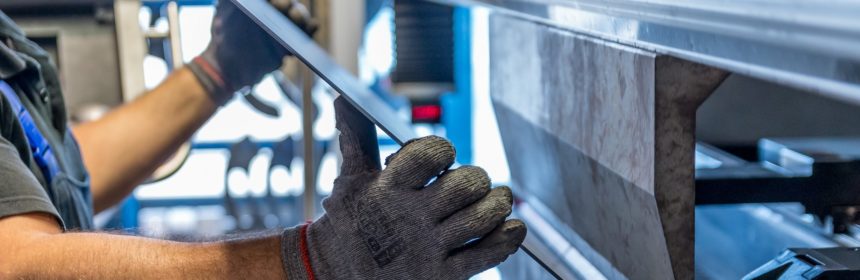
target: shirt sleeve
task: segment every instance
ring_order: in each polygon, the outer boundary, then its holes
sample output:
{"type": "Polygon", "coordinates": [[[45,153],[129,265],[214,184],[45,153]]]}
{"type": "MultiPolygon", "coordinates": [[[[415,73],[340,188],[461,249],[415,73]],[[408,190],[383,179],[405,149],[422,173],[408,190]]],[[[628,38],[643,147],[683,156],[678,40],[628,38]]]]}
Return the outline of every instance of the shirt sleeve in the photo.
{"type": "Polygon", "coordinates": [[[60,219],[56,208],[51,202],[45,190],[37,180],[34,175],[21,159],[18,152],[15,148],[7,139],[0,137],[0,218],[27,213],[40,212],[51,214],[59,221],[60,219]]]}

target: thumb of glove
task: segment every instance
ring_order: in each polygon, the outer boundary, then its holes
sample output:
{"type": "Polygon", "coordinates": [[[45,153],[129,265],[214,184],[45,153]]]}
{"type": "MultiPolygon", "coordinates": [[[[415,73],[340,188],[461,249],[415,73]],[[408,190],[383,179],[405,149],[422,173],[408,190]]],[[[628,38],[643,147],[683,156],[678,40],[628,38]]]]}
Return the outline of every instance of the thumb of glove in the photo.
{"type": "Polygon", "coordinates": [[[336,118],[336,128],[340,131],[339,142],[343,160],[341,171],[342,175],[350,175],[368,172],[375,172],[381,170],[380,157],[375,126],[369,119],[360,112],[342,96],[336,99],[334,103],[336,118]]]}

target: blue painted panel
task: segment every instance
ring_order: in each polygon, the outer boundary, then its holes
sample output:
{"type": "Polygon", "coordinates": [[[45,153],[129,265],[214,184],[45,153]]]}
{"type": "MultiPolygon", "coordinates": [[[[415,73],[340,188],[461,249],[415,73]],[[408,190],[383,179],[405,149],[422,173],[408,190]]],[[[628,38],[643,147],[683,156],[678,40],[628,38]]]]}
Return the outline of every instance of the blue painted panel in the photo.
{"type": "Polygon", "coordinates": [[[471,53],[471,28],[470,9],[457,6],[454,11],[454,71],[455,91],[443,96],[441,100],[443,111],[442,122],[446,130],[446,137],[453,143],[457,150],[457,161],[462,164],[469,164],[473,163],[472,144],[472,76],[471,53]]]}

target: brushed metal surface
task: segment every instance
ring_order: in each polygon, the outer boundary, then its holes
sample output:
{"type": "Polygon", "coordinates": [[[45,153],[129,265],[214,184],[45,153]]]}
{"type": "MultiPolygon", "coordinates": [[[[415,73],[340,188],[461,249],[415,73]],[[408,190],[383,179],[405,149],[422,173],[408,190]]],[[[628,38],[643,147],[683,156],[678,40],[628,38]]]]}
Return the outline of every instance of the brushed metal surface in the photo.
{"type": "Polygon", "coordinates": [[[555,226],[570,229],[576,234],[568,234],[567,240],[583,239],[585,243],[572,242],[608,278],[661,279],[689,279],[693,277],[694,161],[694,136],[695,110],[727,75],[724,71],[698,64],[503,15],[495,14],[490,21],[490,90],[511,171],[512,183],[516,190],[528,194],[530,204],[543,205],[561,221],[555,226]]]}
{"type": "Polygon", "coordinates": [[[789,1],[767,0],[739,1],[707,0],[529,0],[432,0],[448,4],[486,7],[495,12],[565,29],[597,38],[724,69],[733,72],[817,93],[846,102],[860,105],[860,16],[860,1],[789,1]]]}

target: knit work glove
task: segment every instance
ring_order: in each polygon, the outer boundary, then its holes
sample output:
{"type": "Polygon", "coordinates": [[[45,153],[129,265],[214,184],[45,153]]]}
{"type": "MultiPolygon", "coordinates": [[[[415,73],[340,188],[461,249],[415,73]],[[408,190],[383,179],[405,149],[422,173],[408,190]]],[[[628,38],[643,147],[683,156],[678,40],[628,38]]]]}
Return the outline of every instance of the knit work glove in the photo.
{"type": "MultiPolygon", "coordinates": [[[[212,23],[211,40],[209,44],[202,54],[195,58],[187,65],[217,104],[222,105],[228,101],[237,90],[257,84],[267,73],[274,71],[282,65],[283,57],[289,54],[287,50],[277,43],[229,0],[218,0],[215,16],[212,23]]],[[[316,30],[317,25],[305,7],[296,0],[278,0],[272,4],[310,36],[316,30]]]]}
{"type": "Polygon", "coordinates": [[[374,125],[342,98],[335,100],[337,127],[340,131],[340,146],[344,158],[340,176],[335,180],[333,194],[322,202],[327,213],[313,223],[284,231],[282,243],[284,269],[289,279],[464,279],[497,265],[517,250],[526,235],[526,228],[521,220],[504,220],[511,213],[512,195],[508,187],[490,188],[490,179],[481,168],[469,166],[448,170],[454,161],[455,151],[449,142],[440,137],[430,136],[411,141],[386,159],[387,168],[381,169],[374,125]]]}

